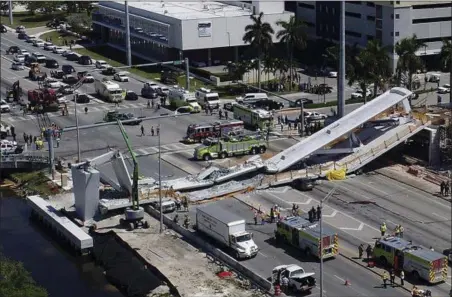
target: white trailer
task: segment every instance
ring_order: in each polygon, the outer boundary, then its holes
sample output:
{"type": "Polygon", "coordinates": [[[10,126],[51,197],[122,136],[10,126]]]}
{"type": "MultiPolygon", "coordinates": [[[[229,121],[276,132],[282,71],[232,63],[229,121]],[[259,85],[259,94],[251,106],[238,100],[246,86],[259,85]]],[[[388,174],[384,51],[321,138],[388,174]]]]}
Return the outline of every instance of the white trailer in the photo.
{"type": "Polygon", "coordinates": [[[222,208],[216,203],[197,208],[196,219],[197,230],[205,234],[214,239],[224,247],[228,248],[228,249],[236,259],[242,259],[251,258],[257,255],[258,251],[258,247],[254,242],[252,233],[246,231],[246,221],[242,218],[222,208]]]}
{"type": "Polygon", "coordinates": [[[94,85],[96,94],[100,97],[109,102],[117,103],[121,102],[124,98],[125,97],[125,93],[124,91],[118,84],[108,80],[102,80],[96,79],[94,85]]]}
{"type": "Polygon", "coordinates": [[[195,96],[199,104],[204,108],[209,107],[213,109],[218,109],[220,105],[220,101],[219,94],[215,92],[213,92],[209,89],[203,88],[201,88],[197,90],[196,89],[195,96]]]}

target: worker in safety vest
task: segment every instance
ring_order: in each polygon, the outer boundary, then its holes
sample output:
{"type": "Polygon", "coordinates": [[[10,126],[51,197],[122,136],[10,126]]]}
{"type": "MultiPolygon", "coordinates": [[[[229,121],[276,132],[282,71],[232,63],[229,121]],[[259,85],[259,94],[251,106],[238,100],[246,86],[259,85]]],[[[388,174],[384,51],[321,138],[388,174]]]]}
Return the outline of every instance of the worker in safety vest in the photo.
{"type": "Polygon", "coordinates": [[[387,272],[388,271],[384,271],[382,275],[383,285],[383,286],[386,290],[387,286],[387,283],[389,276],[387,272]]]}
{"type": "Polygon", "coordinates": [[[402,238],[403,238],[404,229],[402,225],[399,225],[399,237],[402,238]]]}
{"type": "Polygon", "coordinates": [[[399,237],[400,235],[400,226],[398,225],[396,225],[394,232],[396,237],[399,237]]]}
{"type": "Polygon", "coordinates": [[[380,227],[381,235],[383,237],[384,237],[387,230],[387,227],[385,222],[384,221],[380,227]]]}

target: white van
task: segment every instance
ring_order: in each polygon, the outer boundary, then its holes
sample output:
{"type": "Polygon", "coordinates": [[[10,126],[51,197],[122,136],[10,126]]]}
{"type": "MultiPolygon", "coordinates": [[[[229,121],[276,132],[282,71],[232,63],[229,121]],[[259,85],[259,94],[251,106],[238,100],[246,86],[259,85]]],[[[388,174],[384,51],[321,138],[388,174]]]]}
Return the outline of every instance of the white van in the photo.
{"type": "MultiPolygon", "coordinates": [[[[175,211],[176,209],[176,203],[172,200],[165,200],[167,201],[162,201],[162,212],[165,213],[170,213],[175,211]]],[[[160,210],[160,204],[157,200],[157,202],[156,202],[151,203],[152,207],[158,211],[160,210]]]]}
{"type": "Polygon", "coordinates": [[[239,103],[252,104],[264,99],[268,99],[268,97],[266,93],[248,93],[241,97],[237,97],[236,100],[239,103]]]}
{"type": "Polygon", "coordinates": [[[219,93],[211,92],[211,90],[206,88],[201,88],[196,90],[195,95],[196,98],[199,104],[200,104],[205,110],[206,106],[210,107],[214,109],[218,109],[220,105],[219,93]]]}

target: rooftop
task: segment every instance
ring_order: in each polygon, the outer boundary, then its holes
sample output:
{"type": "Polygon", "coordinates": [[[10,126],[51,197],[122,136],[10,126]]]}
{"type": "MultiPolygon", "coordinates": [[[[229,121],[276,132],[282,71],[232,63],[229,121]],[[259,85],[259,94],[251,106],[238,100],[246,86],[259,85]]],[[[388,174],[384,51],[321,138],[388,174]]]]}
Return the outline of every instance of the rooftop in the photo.
{"type": "MultiPolygon", "coordinates": [[[[248,16],[252,13],[250,9],[239,6],[235,6],[211,1],[207,1],[203,2],[129,2],[129,6],[132,7],[178,19],[184,20],[189,19],[208,19],[222,17],[227,17],[248,16]]],[[[122,4],[125,2],[116,1],[122,4]]]]}

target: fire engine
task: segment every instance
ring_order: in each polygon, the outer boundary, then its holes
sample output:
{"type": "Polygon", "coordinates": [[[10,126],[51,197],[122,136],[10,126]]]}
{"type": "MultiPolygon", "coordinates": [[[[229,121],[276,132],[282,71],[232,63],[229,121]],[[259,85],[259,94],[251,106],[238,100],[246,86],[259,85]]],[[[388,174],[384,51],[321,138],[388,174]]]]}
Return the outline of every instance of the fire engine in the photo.
{"type": "Polygon", "coordinates": [[[190,124],[187,129],[187,133],[183,140],[188,143],[201,142],[205,139],[209,137],[215,137],[226,136],[232,134],[237,134],[243,131],[244,127],[243,121],[235,120],[221,120],[213,123],[195,124],[190,124]]]}
{"type": "Polygon", "coordinates": [[[57,98],[56,91],[52,89],[37,89],[33,90],[28,90],[28,100],[31,106],[36,108],[40,111],[45,112],[51,112],[58,111],[59,107],[57,98]]]}

